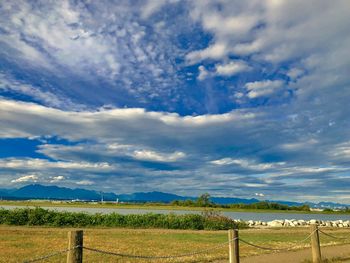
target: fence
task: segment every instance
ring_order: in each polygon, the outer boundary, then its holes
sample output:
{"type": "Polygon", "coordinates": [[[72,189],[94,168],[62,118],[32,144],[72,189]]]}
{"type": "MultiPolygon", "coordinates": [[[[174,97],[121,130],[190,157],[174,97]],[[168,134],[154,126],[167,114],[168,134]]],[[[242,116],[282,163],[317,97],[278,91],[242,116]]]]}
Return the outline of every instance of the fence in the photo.
{"type": "MultiPolygon", "coordinates": [[[[295,245],[283,248],[276,248],[260,246],[247,241],[239,237],[239,232],[235,229],[228,231],[228,241],[219,244],[210,248],[191,252],[189,253],[159,256],[136,255],[113,252],[84,246],[83,241],[83,230],[71,231],[68,234],[68,248],[64,250],[59,251],[23,262],[28,263],[41,261],[58,255],[67,254],[67,263],[83,263],[83,251],[85,250],[108,255],[119,257],[138,259],[146,259],[150,260],[159,259],[170,259],[183,258],[195,255],[203,254],[207,254],[212,251],[228,245],[229,251],[229,263],[240,263],[239,247],[241,243],[251,246],[258,249],[274,251],[288,251],[298,247],[295,245]]],[[[309,239],[310,239],[312,262],[315,263],[322,263],[320,240],[319,235],[322,234],[334,239],[345,240],[350,240],[350,239],[331,235],[318,228],[317,224],[312,224],[310,227],[310,234],[305,238],[296,243],[302,243],[309,239]]]]}

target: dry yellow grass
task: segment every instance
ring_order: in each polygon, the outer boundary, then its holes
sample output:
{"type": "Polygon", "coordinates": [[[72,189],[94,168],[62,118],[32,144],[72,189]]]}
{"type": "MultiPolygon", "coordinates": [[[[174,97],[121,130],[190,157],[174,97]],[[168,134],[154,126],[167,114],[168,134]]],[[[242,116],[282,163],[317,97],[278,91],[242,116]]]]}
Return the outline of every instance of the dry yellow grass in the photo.
{"type": "MultiPolygon", "coordinates": [[[[133,229],[88,228],[84,230],[84,246],[110,251],[129,254],[137,254],[158,256],[180,254],[208,248],[215,246],[220,243],[227,241],[227,231],[189,231],[185,230],[133,229]]],[[[20,262],[56,251],[63,250],[67,248],[67,232],[72,229],[66,228],[19,227],[0,226],[0,262],[20,262]]],[[[296,245],[298,241],[306,237],[310,233],[307,228],[291,228],[287,229],[249,229],[240,231],[240,236],[247,241],[264,246],[279,247],[286,247],[292,245],[296,245]]],[[[207,254],[192,256],[175,260],[149,260],[129,259],[100,254],[88,251],[84,251],[84,262],[118,262],[122,263],[131,262],[204,262],[227,262],[228,254],[228,246],[226,245],[207,254]]],[[[242,244],[240,250],[241,256],[247,256],[270,252],[257,249],[242,244]]],[[[65,262],[65,254],[60,256],[56,256],[44,262],[65,262]]],[[[336,231],[332,230],[333,235],[345,236],[349,234],[349,230],[341,229],[336,231]]],[[[322,237],[322,244],[334,244],[331,239],[322,237]]],[[[298,245],[299,248],[308,247],[308,240],[298,245]]]]}

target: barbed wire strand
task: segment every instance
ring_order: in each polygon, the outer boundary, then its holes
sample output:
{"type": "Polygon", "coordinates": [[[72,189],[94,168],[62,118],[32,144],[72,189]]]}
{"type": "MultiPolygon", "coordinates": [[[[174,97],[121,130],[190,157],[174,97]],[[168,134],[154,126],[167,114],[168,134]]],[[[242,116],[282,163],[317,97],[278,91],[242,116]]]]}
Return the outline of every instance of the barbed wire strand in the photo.
{"type": "Polygon", "coordinates": [[[152,256],[138,255],[126,254],[114,252],[107,251],[94,248],[91,248],[83,246],[84,249],[99,253],[111,255],[115,256],[132,258],[145,259],[170,259],[175,258],[186,257],[201,254],[206,254],[207,252],[215,250],[224,246],[237,239],[238,238],[234,238],[234,239],[222,243],[213,247],[192,252],[181,254],[176,255],[158,256],[152,256]]]}
{"type": "Polygon", "coordinates": [[[64,250],[58,251],[42,256],[28,260],[27,260],[22,263],[29,263],[41,261],[58,255],[63,254],[80,247],[81,246],[75,246],[77,247],[69,248],[64,250]]]}

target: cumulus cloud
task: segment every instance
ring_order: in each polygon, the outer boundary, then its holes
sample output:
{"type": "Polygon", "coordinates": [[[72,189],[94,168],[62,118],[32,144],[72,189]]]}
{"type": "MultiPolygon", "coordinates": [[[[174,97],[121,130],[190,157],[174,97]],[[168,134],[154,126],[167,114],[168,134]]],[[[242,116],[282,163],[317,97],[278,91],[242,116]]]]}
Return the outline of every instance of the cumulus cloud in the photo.
{"type": "Polygon", "coordinates": [[[87,185],[92,185],[95,183],[89,180],[83,180],[81,181],[76,182],[76,184],[80,185],[89,186],[87,185]]]}
{"type": "Polygon", "coordinates": [[[154,128],[156,124],[162,131],[162,136],[169,137],[173,129],[199,129],[202,127],[212,127],[218,124],[224,125],[232,121],[238,124],[245,120],[247,124],[255,119],[258,114],[242,111],[238,111],[221,114],[213,114],[197,116],[188,116],[182,117],[177,114],[162,112],[148,112],[143,109],[119,109],[103,110],[92,112],[73,112],[63,111],[34,104],[0,99],[0,110],[2,113],[2,120],[4,124],[0,129],[0,135],[5,138],[18,137],[27,137],[47,135],[52,135],[52,127],[57,127],[55,134],[62,137],[72,140],[79,140],[85,138],[96,138],[105,139],[114,138],[119,132],[119,136],[129,136],[129,132],[136,132],[143,126],[142,130],[146,131],[145,135],[140,137],[136,136],[130,140],[142,141],[146,139],[145,136],[150,138],[159,133],[154,128]],[[44,120],[47,126],[37,125],[33,125],[34,122],[42,123],[44,120]],[[128,131],[116,127],[128,127],[128,131]],[[98,129],[101,125],[105,126],[105,129],[98,129]],[[139,122],[136,128],[134,122],[139,122]],[[113,120],[113,125],[108,124],[113,120]]]}
{"type": "Polygon", "coordinates": [[[125,145],[116,143],[104,144],[103,143],[97,144],[99,143],[89,144],[83,143],[72,146],[52,144],[43,144],[39,146],[38,152],[57,160],[71,161],[77,154],[87,154],[97,156],[103,156],[108,159],[119,158],[128,158],[131,160],[141,160],[153,162],[175,162],[183,159],[187,155],[183,152],[177,151],[169,153],[161,152],[153,150],[147,149],[138,145],[125,145]]]}
{"type": "MultiPolygon", "coordinates": [[[[345,73],[350,61],[345,53],[350,40],[348,36],[348,30],[345,25],[349,23],[349,5],[347,1],[340,0],[335,3],[312,1],[306,3],[302,1],[254,1],[249,3],[238,1],[220,1],[220,5],[214,1],[196,1],[192,3],[193,7],[191,14],[194,21],[200,22],[205,31],[210,33],[213,37],[206,47],[191,51],[187,55],[188,63],[202,63],[208,60],[217,63],[222,63],[233,57],[249,57],[249,65],[253,66],[255,71],[260,70],[265,75],[275,76],[279,74],[289,78],[292,83],[284,83],[283,86],[300,98],[295,104],[306,101],[319,92],[320,88],[324,89],[322,93],[335,97],[333,86],[350,85],[345,73]],[[222,47],[212,54],[213,47],[222,47]]],[[[248,92],[248,98],[274,97],[273,88],[267,88],[263,90],[248,92]]],[[[243,76],[239,83],[247,79],[243,76]]],[[[305,106],[300,104],[296,107],[302,108],[305,106]]],[[[262,81],[258,79],[249,82],[262,81]]],[[[280,98],[288,95],[284,94],[280,98]]]]}
{"type": "Polygon", "coordinates": [[[310,147],[311,147],[316,144],[319,143],[318,141],[314,139],[309,139],[311,140],[307,140],[294,142],[282,144],[279,146],[285,150],[290,151],[296,151],[310,147]]]}
{"type": "Polygon", "coordinates": [[[207,59],[219,59],[224,57],[224,56],[227,52],[227,48],[225,44],[221,43],[217,43],[213,45],[212,45],[207,48],[203,50],[198,51],[194,51],[186,55],[186,58],[189,64],[193,64],[201,61],[207,59]]]}
{"type": "Polygon", "coordinates": [[[237,74],[241,72],[247,71],[251,69],[244,61],[232,61],[226,64],[217,64],[216,67],[216,73],[217,75],[226,76],[232,76],[237,74]]]}
{"type": "Polygon", "coordinates": [[[283,86],[283,81],[279,80],[265,80],[263,81],[258,81],[246,83],[245,86],[248,91],[248,97],[253,99],[254,98],[262,97],[263,96],[270,95],[275,92],[283,86]]]}
{"type": "Polygon", "coordinates": [[[298,78],[303,75],[304,71],[302,69],[298,68],[292,68],[287,72],[287,76],[291,78],[292,80],[296,80],[298,78]]]}
{"type": "Polygon", "coordinates": [[[255,1],[248,3],[243,3],[240,1],[220,1],[220,6],[214,1],[194,1],[193,4],[192,16],[196,21],[200,21],[204,29],[212,33],[215,38],[215,42],[208,47],[202,50],[192,52],[187,56],[192,60],[194,55],[198,61],[207,58],[222,58],[230,54],[236,55],[262,53],[256,57],[264,60],[279,61],[291,58],[302,54],[322,51],[322,46],[328,45],[336,40],[331,37],[345,30],[345,28],[342,23],[348,20],[346,8],[350,7],[346,1],[337,1],[337,3],[328,3],[313,1],[306,3],[299,1],[288,2],[284,1],[279,2],[273,1],[255,1]],[[226,47],[215,57],[212,56],[206,51],[217,44],[226,47]],[[338,14],[338,19],[334,20],[331,14],[338,14]],[[315,28],[324,28],[323,32],[319,31],[314,31],[315,28]],[[335,31],[335,24],[339,26],[335,31]]]}
{"type": "Polygon", "coordinates": [[[197,79],[201,81],[204,80],[209,77],[219,76],[228,77],[234,76],[240,73],[249,71],[252,69],[246,62],[239,60],[234,60],[236,61],[231,61],[227,63],[219,64],[215,64],[215,69],[210,71],[208,70],[202,65],[198,67],[199,73],[197,79]]]}
{"type": "Polygon", "coordinates": [[[54,176],[50,181],[50,183],[56,183],[61,181],[65,179],[65,177],[63,176],[54,176]]]}
{"type": "Polygon", "coordinates": [[[274,168],[280,167],[286,164],[284,162],[270,163],[261,163],[254,161],[256,160],[238,159],[226,158],[228,157],[220,159],[211,161],[212,164],[221,166],[224,165],[237,165],[247,169],[257,170],[259,171],[268,170],[274,168]]]}
{"type": "Polygon", "coordinates": [[[203,80],[207,78],[210,74],[209,73],[205,68],[205,67],[201,65],[201,66],[198,67],[199,73],[198,77],[196,78],[199,80],[203,80]]]}
{"type": "Polygon", "coordinates": [[[147,19],[148,18],[155,13],[161,10],[161,8],[169,4],[173,4],[178,2],[180,0],[170,0],[160,1],[146,0],[148,1],[144,1],[144,2],[141,8],[140,7],[141,16],[143,19],[147,19]]]}
{"type": "Polygon", "coordinates": [[[72,170],[77,169],[83,171],[83,170],[88,171],[94,171],[92,170],[101,171],[109,171],[113,170],[113,166],[107,163],[98,163],[78,162],[80,163],[72,162],[51,162],[47,160],[43,159],[25,158],[27,159],[2,158],[4,159],[0,159],[0,167],[3,169],[16,169],[20,170],[25,169],[25,170],[38,169],[38,170],[43,169],[68,169],[72,170]]]}
{"type": "Polygon", "coordinates": [[[23,176],[13,180],[10,181],[13,183],[17,183],[32,182],[37,182],[38,180],[38,176],[36,175],[26,175],[24,176],[23,176]]]}
{"type": "MultiPolygon", "coordinates": [[[[157,189],[165,191],[171,189],[178,192],[195,191],[199,192],[214,188],[221,194],[234,187],[236,195],[246,196],[257,187],[273,198],[276,189],[283,187],[287,194],[303,191],[303,187],[298,189],[289,183],[294,180],[296,186],[308,178],[316,178],[320,180],[320,188],[326,187],[331,181],[336,189],[341,189],[345,183],[338,184],[335,175],[349,172],[348,158],[334,153],[346,151],[347,144],[333,142],[336,137],[318,133],[300,143],[299,133],[290,132],[298,130],[304,134],[318,128],[318,124],[297,116],[281,120],[273,120],[274,111],[256,112],[237,111],[224,114],[181,117],[177,114],[150,112],[140,109],[104,109],[93,112],[68,112],[28,103],[0,100],[0,108],[3,124],[0,129],[2,137],[15,138],[19,137],[36,138],[53,134],[76,143],[71,145],[43,143],[37,151],[56,161],[28,158],[13,158],[1,159],[2,179],[10,178],[7,174],[29,173],[34,172],[41,173],[40,181],[49,182],[59,174],[65,178],[59,182],[68,185],[89,179],[96,185],[101,183],[101,176],[111,185],[128,185],[129,191],[133,191],[134,182],[148,190],[157,189]],[[269,160],[270,156],[281,156],[279,161],[269,160]],[[162,163],[162,166],[150,165],[143,162],[162,163]],[[186,181],[191,183],[186,187],[178,188],[186,181]],[[227,152],[236,157],[227,157],[227,152]],[[333,139],[326,143],[325,138],[333,139]],[[319,143],[322,137],[323,144],[319,143]],[[304,152],[308,153],[305,159],[304,152]],[[81,140],[91,141],[86,143],[81,140]]],[[[338,137],[341,143],[343,137],[338,137]]]]}
{"type": "Polygon", "coordinates": [[[186,156],[185,153],[177,151],[173,153],[169,154],[163,154],[152,151],[142,150],[136,150],[138,151],[134,151],[133,156],[135,159],[144,160],[156,161],[165,162],[173,162],[183,158],[186,156]]]}

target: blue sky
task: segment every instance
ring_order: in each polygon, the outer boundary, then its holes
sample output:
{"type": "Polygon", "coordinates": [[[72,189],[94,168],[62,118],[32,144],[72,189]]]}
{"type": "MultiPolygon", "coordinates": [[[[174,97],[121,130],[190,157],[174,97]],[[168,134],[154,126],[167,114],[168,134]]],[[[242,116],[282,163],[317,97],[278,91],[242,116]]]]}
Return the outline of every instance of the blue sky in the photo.
{"type": "Polygon", "coordinates": [[[348,0],[325,1],[321,0],[295,1],[272,0],[258,1],[219,0],[215,1],[183,1],[177,0],[149,1],[0,1],[0,186],[4,188],[20,187],[33,182],[74,188],[79,187],[121,193],[156,190],[186,195],[196,195],[206,192],[218,196],[257,197],[265,199],[307,200],[314,201],[327,200],[350,203],[350,29],[350,4],[348,0]]]}

